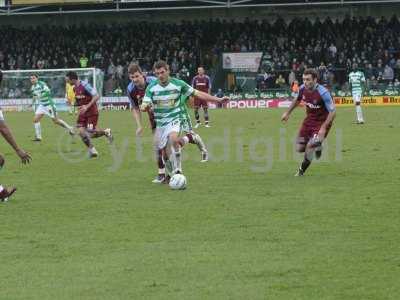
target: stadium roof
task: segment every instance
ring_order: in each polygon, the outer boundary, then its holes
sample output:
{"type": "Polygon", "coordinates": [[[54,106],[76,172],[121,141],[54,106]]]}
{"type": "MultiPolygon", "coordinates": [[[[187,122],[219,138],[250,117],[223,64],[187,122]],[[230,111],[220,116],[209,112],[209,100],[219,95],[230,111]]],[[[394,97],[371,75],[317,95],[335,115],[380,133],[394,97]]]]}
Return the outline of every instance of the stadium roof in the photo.
{"type": "Polygon", "coordinates": [[[4,1],[0,0],[0,4],[5,3],[3,8],[0,8],[0,15],[17,15],[40,14],[61,14],[107,12],[142,11],[159,10],[207,9],[226,8],[257,7],[313,6],[324,6],[329,5],[334,6],[375,4],[396,3],[400,4],[400,0],[309,0],[194,0],[190,1],[184,0],[177,0],[173,1],[169,0],[8,0],[4,1]]]}

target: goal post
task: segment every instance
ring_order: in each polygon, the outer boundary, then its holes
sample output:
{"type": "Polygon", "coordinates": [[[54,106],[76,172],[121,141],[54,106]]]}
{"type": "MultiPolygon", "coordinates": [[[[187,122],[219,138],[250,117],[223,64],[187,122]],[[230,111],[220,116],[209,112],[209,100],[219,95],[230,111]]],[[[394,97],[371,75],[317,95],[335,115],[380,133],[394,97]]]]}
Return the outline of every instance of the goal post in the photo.
{"type": "Polygon", "coordinates": [[[51,94],[59,111],[67,110],[65,95],[66,95],[66,86],[65,77],[68,72],[73,71],[77,73],[80,80],[86,80],[95,88],[100,97],[102,96],[103,88],[104,74],[100,69],[94,68],[71,68],[69,69],[42,69],[20,70],[11,70],[3,71],[3,81],[0,87],[0,105],[3,110],[7,110],[20,111],[29,110],[32,104],[30,75],[34,74],[38,75],[39,79],[45,82],[49,87],[51,91],[51,94]]]}

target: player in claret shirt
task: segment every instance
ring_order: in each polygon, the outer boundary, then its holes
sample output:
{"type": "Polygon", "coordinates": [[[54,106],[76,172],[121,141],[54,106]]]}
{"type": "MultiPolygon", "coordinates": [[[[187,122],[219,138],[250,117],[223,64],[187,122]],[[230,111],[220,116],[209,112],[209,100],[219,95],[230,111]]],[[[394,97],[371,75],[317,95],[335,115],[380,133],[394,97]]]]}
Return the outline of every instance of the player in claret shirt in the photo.
{"type": "Polygon", "coordinates": [[[306,107],[306,117],[302,124],[298,134],[296,147],[298,152],[304,153],[304,159],[299,168],[295,176],[303,176],[305,172],[310,165],[315,155],[316,159],[321,158],[322,150],[322,142],[327,136],[331,127],[336,114],[335,106],[330,92],[324,87],[317,83],[317,72],[313,69],[306,69],[303,74],[303,84],[300,88],[298,97],[292,103],[287,111],[282,116],[282,121],[287,122],[292,111],[303,101],[306,107]]]}
{"type": "MultiPolygon", "coordinates": [[[[199,67],[198,70],[198,75],[195,76],[192,80],[192,87],[195,89],[205,93],[210,94],[211,92],[211,81],[210,77],[205,74],[205,71],[203,67],[199,67]]],[[[199,109],[203,108],[204,113],[205,127],[210,127],[209,122],[208,106],[208,102],[200,98],[195,96],[194,99],[194,110],[196,122],[196,124],[194,128],[198,128],[201,124],[200,120],[199,109]]]]}
{"type": "Polygon", "coordinates": [[[99,115],[97,103],[100,97],[92,86],[86,81],[79,80],[77,73],[72,71],[67,73],[66,77],[66,81],[74,86],[74,90],[76,101],[75,105],[78,106],[79,110],[77,125],[78,131],[81,138],[84,143],[88,148],[90,157],[97,157],[98,153],[91,141],[91,138],[97,138],[103,136],[107,138],[110,143],[114,140],[110,128],[104,129],[98,129],[97,124],[99,115]]]}

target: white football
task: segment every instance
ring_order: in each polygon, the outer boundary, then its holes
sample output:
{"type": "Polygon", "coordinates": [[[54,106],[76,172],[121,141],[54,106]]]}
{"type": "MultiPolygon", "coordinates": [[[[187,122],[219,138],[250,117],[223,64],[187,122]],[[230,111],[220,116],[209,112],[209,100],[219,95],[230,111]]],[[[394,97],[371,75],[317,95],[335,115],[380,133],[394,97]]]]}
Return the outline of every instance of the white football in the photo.
{"type": "Polygon", "coordinates": [[[176,190],[182,190],[186,188],[186,182],[187,184],[186,177],[182,174],[176,174],[172,176],[169,182],[169,185],[171,189],[176,190]]]}

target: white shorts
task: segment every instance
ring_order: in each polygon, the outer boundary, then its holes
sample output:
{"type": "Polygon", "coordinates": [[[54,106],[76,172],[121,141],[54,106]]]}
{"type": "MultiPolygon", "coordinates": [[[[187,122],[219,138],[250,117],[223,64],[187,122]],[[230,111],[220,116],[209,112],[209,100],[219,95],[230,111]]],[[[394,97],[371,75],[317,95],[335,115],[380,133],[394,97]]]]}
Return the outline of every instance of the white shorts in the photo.
{"type": "Polygon", "coordinates": [[[360,103],[362,98],[362,95],[360,94],[353,94],[352,97],[354,103],[360,103]]]}
{"type": "Polygon", "coordinates": [[[54,117],[55,119],[57,115],[55,107],[51,105],[47,106],[45,106],[41,104],[40,103],[36,109],[35,114],[36,115],[43,114],[48,116],[53,119],[54,117]]]}
{"type": "Polygon", "coordinates": [[[4,116],[2,111],[0,108],[0,121],[4,121],[4,116]]]}
{"type": "Polygon", "coordinates": [[[182,129],[181,126],[181,121],[177,120],[173,122],[164,127],[156,128],[155,135],[155,144],[157,148],[161,150],[162,149],[166,147],[168,142],[169,136],[172,132],[176,132],[176,133],[180,134],[182,129]]]}

